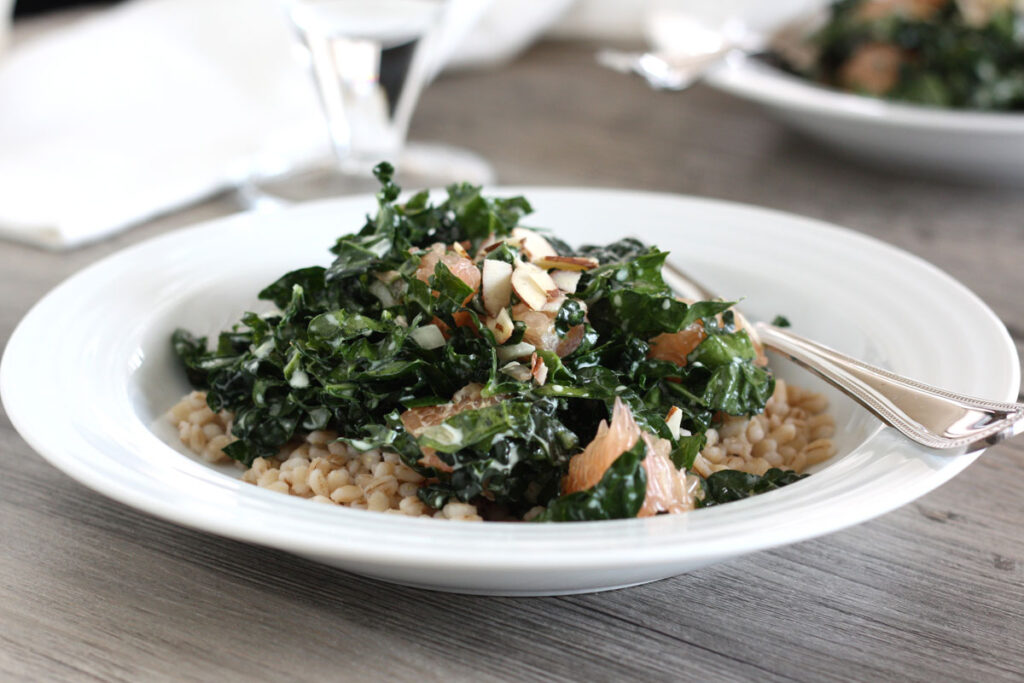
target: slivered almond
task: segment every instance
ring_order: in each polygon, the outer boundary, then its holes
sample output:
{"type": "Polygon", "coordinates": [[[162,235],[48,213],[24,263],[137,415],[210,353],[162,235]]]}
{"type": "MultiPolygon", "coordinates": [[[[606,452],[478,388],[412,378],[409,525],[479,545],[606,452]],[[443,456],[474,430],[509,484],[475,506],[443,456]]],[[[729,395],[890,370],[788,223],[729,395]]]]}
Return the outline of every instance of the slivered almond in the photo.
{"type": "Polygon", "coordinates": [[[574,271],[583,271],[596,268],[600,265],[599,261],[595,259],[587,257],[576,257],[560,256],[556,254],[536,259],[530,259],[540,267],[549,269],[556,268],[561,270],[574,271]]]}
{"type": "Polygon", "coordinates": [[[558,288],[564,292],[569,293],[575,293],[582,274],[580,271],[556,270],[549,274],[558,288]]]}
{"type": "Polygon", "coordinates": [[[511,276],[511,286],[519,298],[532,310],[542,310],[549,298],[558,294],[558,287],[547,273],[537,266],[529,263],[518,263],[511,276]]]}
{"type": "Polygon", "coordinates": [[[514,228],[511,233],[513,240],[518,242],[525,257],[530,261],[535,262],[542,258],[553,256],[557,256],[557,252],[543,236],[531,230],[524,228],[514,228]]]}
{"type": "Polygon", "coordinates": [[[534,352],[531,358],[531,374],[538,386],[543,386],[546,381],[548,373],[548,369],[542,358],[534,352]]]}
{"type": "Polygon", "coordinates": [[[509,306],[512,292],[512,281],[513,269],[512,265],[498,260],[488,259],[483,262],[482,270],[481,295],[485,310],[492,316],[497,316],[500,311],[509,306]]]}
{"type": "Polygon", "coordinates": [[[451,246],[452,250],[461,257],[469,259],[470,257],[463,245],[458,242],[454,242],[451,246]]]}
{"type": "Polygon", "coordinates": [[[504,344],[511,337],[514,330],[514,323],[507,309],[502,308],[496,317],[489,317],[485,319],[485,324],[491,331],[494,335],[496,343],[499,345],[504,344]]]}
{"type": "Polygon", "coordinates": [[[529,381],[532,377],[531,369],[519,362],[513,361],[500,368],[500,371],[518,381],[525,382],[529,381]]]}

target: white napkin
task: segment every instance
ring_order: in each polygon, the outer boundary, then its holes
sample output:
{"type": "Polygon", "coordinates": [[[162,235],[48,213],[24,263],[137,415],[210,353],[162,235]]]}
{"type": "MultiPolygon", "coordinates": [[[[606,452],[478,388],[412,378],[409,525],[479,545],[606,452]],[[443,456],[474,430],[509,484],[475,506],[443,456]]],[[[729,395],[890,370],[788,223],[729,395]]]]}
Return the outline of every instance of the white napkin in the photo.
{"type": "Polygon", "coordinates": [[[258,159],[307,160],[326,152],[328,143],[312,85],[298,62],[291,58],[294,47],[287,22],[276,2],[261,0],[142,0],[110,10],[12,51],[0,65],[0,235],[54,248],[75,246],[195,200],[229,185],[258,159]]]}
{"type": "MultiPolygon", "coordinates": [[[[311,79],[302,63],[281,0],[133,0],[66,28],[55,29],[0,57],[0,236],[53,248],[69,248],[97,239],[232,186],[252,170],[299,167],[331,153],[326,128],[311,79]]],[[[452,20],[438,50],[461,67],[488,65],[511,58],[555,19],[568,0],[452,0],[452,20]]]]}

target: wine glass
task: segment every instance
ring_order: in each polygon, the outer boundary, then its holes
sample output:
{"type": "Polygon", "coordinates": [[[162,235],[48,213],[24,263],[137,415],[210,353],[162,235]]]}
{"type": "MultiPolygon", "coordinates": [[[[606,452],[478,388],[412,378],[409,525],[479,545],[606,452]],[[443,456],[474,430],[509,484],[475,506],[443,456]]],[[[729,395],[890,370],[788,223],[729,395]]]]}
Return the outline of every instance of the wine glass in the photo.
{"type": "Polygon", "coordinates": [[[285,0],[286,11],[306,50],[323,111],[334,156],[311,168],[253,176],[239,192],[246,204],[258,206],[283,200],[304,200],[372,189],[371,168],[385,159],[397,168],[397,180],[409,186],[435,186],[463,180],[487,185],[495,180],[491,166],[479,156],[466,150],[441,144],[406,143],[406,134],[421,91],[439,70],[451,50],[479,18],[488,3],[483,0],[285,0]]]}
{"type": "Polygon", "coordinates": [[[4,52],[9,41],[9,36],[13,19],[14,0],[0,0],[0,56],[4,52]]]}

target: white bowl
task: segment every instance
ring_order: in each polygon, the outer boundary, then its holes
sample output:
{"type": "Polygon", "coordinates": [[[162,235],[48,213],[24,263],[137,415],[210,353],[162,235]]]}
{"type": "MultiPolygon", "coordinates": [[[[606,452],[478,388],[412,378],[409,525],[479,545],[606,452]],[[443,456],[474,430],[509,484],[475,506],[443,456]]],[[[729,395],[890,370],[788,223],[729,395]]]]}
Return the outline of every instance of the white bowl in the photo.
{"type": "Polygon", "coordinates": [[[1011,186],[1024,185],[1024,114],[975,112],[901,104],[826,88],[787,73],[760,60],[736,54],[707,75],[707,82],[714,87],[761,105],[770,113],[800,132],[850,156],[888,168],[971,183],[1011,186]]]}
{"type": "MultiPolygon", "coordinates": [[[[55,289],[29,312],[10,339],[0,370],[0,393],[10,419],[33,448],[66,473],[105,495],[179,524],[289,551],[384,580],[448,591],[519,595],[592,591],[656,580],[753,551],[806,539],[870,519],[923,495],[965,468],[977,455],[953,457],[929,453],[890,433],[850,402],[800,370],[774,359],[780,376],[829,393],[838,425],[838,455],[805,480],[762,496],[682,515],[636,520],[564,524],[468,523],[408,518],[317,504],[241,483],[237,467],[209,467],[188,454],[163,414],[189,388],[170,348],[169,335],[179,325],[201,333],[215,333],[256,305],[256,291],[290,268],[330,261],[326,249],[338,234],[360,226],[375,202],[368,196],[299,206],[279,213],[239,215],[164,235],[126,250],[85,269],[55,289]]],[[[982,302],[947,275],[907,253],[853,232],[781,213],[695,198],[600,189],[527,189],[495,192],[524,192],[539,210],[530,224],[555,227],[569,242],[606,242],[631,234],[673,250],[675,261],[726,296],[748,296],[743,307],[758,318],[786,314],[798,330],[849,353],[952,390],[1000,399],[1014,398],[1019,383],[1019,360],[1005,328],[982,302]]]]}

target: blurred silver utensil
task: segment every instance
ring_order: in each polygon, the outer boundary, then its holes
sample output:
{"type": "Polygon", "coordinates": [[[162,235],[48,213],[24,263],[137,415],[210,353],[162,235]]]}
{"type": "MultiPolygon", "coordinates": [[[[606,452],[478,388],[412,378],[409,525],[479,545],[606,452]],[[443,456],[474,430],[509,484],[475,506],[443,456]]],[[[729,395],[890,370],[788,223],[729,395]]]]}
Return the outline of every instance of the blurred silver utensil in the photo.
{"type": "Polygon", "coordinates": [[[738,20],[729,21],[718,28],[712,28],[686,13],[662,12],[648,17],[648,35],[656,50],[645,52],[626,52],[615,50],[600,50],[596,56],[598,63],[621,73],[635,73],[645,78],[650,85],[656,89],[683,90],[698,81],[707,71],[735,49],[751,48],[750,35],[738,20]]]}
{"type": "MultiPolygon", "coordinates": [[[[907,378],[848,356],[790,331],[758,321],[749,329],[764,347],[780,353],[819,376],[855,400],[885,423],[912,440],[927,447],[957,453],[965,453],[985,448],[1024,431],[1024,404],[993,401],[962,395],[907,378]]],[[[720,298],[695,282],[672,264],[666,263],[663,273],[669,286],[682,296],[702,300],[712,300],[720,298]]]]}
{"type": "Polygon", "coordinates": [[[816,60],[817,48],[806,38],[822,23],[824,15],[819,12],[796,16],[766,32],[751,30],[740,13],[722,22],[718,28],[713,28],[687,13],[668,11],[649,16],[647,32],[654,49],[646,52],[631,52],[608,49],[598,51],[596,58],[599,64],[621,73],[634,73],[643,77],[652,88],[664,90],[684,90],[697,82],[714,67],[735,53],[754,55],[769,51],[783,56],[791,64],[807,68],[816,60]]]}
{"type": "Polygon", "coordinates": [[[661,90],[684,90],[694,84],[712,67],[720,61],[732,49],[731,45],[709,53],[694,55],[680,55],[662,52],[630,52],[608,49],[597,52],[596,58],[599,64],[621,73],[634,73],[643,77],[651,87],[661,90]]]}

